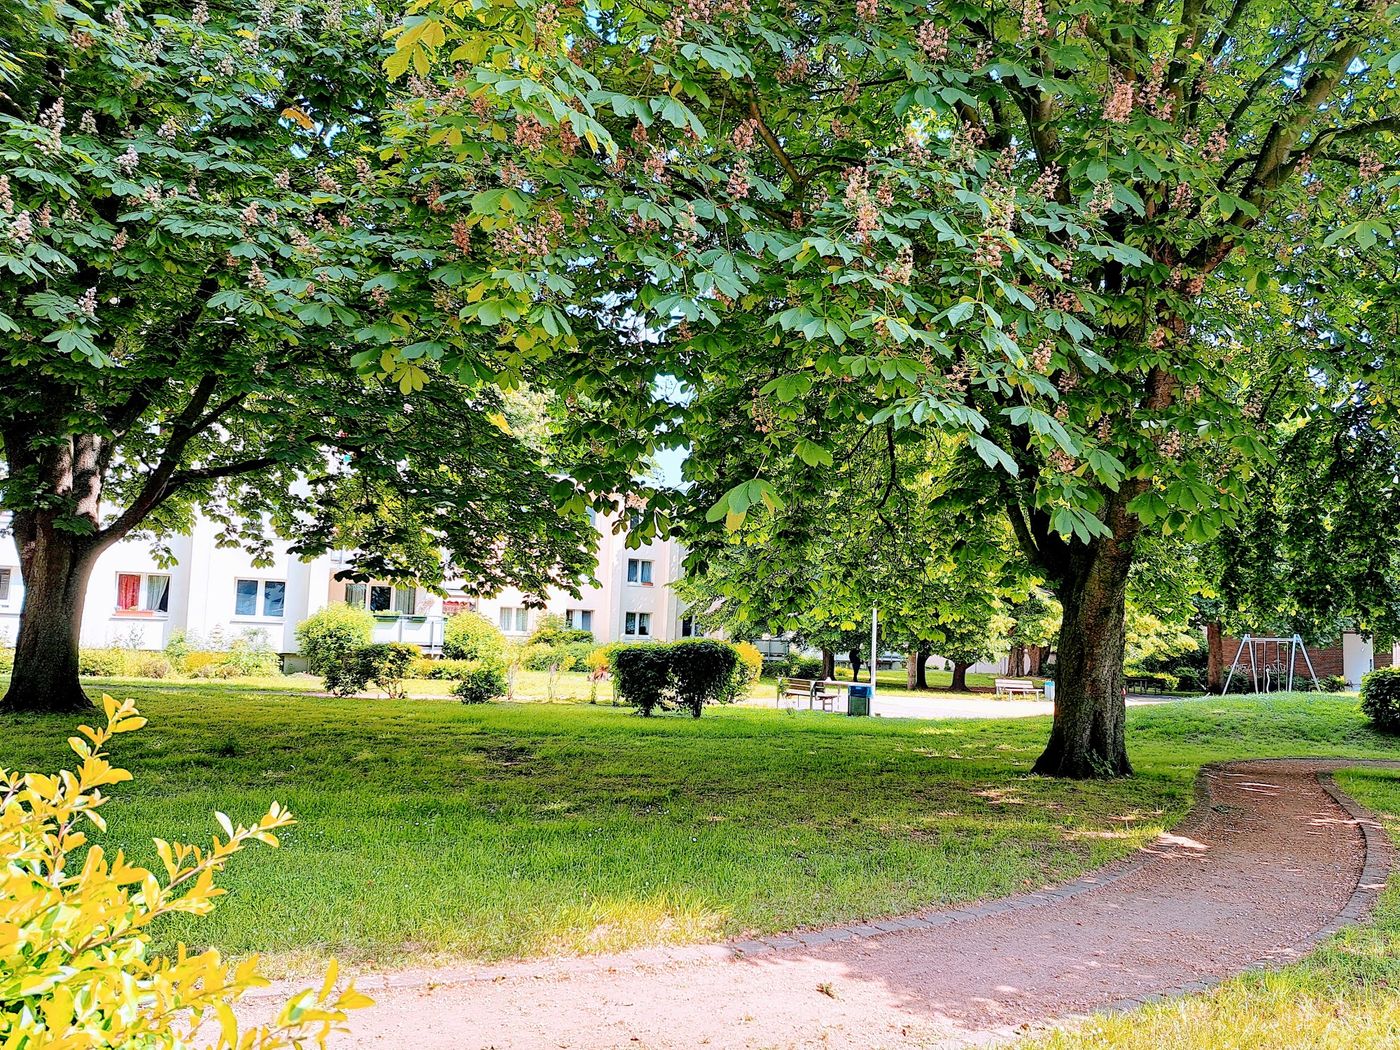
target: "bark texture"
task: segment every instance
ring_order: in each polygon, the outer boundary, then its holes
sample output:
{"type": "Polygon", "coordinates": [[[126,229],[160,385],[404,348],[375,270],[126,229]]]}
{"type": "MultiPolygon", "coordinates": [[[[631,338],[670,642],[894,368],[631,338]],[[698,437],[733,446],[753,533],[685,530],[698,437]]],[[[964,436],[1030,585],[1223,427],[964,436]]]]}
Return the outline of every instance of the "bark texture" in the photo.
{"type": "Polygon", "coordinates": [[[1207,691],[1213,693],[1223,692],[1225,681],[1225,668],[1222,625],[1218,622],[1210,622],[1206,626],[1207,648],[1207,691]]]}
{"type": "Polygon", "coordinates": [[[89,709],[93,704],[81,685],[79,674],[79,636],[84,600],[94,558],[75,537],[40,528],[34,542],[26,542],[19,529],[21,572],[24,584],[24,599],[9,690],[0,702],[0,710],[34,712],[75,712],[89,709]]]}
{"type": "Polygon", "coordinates": [[[971,664],[966,662],[953,661],[952,679],[950,689],[955,692],[969,692],[970,690],[967,684],[966,676],[971,664]]]}
{"type": "Polygon", "coordinates": [[[1059,595],[1064,611],[1056,667],[1054,720],[1049,743],[1032,769],[1037,774],[1078,779],[1127,775],[1132,772],[1125,741],[1126,704],[1123,689],[1126,590],[1137,529],[1118,503],[1110,507],[1109,522],[1115,535],[1072,547],[1060,581],[1059,595]]]}

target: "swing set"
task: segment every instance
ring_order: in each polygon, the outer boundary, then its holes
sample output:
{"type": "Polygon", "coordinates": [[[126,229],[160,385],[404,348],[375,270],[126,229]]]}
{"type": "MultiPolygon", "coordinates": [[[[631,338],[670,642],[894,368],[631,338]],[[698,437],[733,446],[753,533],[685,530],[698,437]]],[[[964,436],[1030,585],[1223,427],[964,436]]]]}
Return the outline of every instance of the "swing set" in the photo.
{"type": "Polygon", "coordinates": [[[1316,692],[1320,687],[1306,647],[1298,634],[1287,637],[1256,637],[1246,633],[1241,640],[1220,695],[1227,695],[1234,674],[1247,648],[1249,666],[1254,692],[1292,691],[1294,686],[1296,656],[1301,653],[1316,692]]]}

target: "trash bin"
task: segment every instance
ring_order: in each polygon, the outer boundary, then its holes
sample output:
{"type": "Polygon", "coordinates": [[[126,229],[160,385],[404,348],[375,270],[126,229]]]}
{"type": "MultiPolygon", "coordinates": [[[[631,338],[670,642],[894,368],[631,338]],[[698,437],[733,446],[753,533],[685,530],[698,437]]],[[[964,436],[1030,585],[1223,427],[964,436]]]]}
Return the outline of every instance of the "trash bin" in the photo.
{"type": "Polygon", "coordinates": [[[1055,696],[1055,684],[1053,680],[1047,680],[1043,686],[1045,700],[1053,703],[1055,696]]]}
{"type": "Polygon", "coordinates": [[[847,703],[847,714],[851,716],[870,716],[872,688],[869,684],[853,684],[848,688],[847,703]]]}

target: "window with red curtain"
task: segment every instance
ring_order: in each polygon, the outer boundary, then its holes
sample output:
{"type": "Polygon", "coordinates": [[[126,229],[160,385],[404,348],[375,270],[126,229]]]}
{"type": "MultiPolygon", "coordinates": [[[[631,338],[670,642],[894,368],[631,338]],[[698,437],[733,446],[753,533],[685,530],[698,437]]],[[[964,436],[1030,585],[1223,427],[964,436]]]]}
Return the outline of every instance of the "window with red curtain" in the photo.
{"type": "Polygon", "coordinates": [[[141,579],[140,574],[118,574],[118,588],[117,609],[122,610],[134,610],[140,607],[141,579]]]}

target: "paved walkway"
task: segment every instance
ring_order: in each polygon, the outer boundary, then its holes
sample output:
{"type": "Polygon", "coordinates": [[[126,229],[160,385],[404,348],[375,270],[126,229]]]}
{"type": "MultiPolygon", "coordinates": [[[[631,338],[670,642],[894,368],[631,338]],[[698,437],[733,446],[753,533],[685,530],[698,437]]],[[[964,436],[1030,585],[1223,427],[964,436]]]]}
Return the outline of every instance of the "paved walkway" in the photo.
{"type": "Polygon", "coordinates": [[[1101,1008],[1130,1007],[1147,998],[1197,989],[1252,965],[1285,963],[1306,953],[1320,938],[1367,913],[1389,871],[1390,848],[1378,826],[1333,787],[1327,771],[1360,762],[1287,761],[1237,763],[1202,773],[1202,799],[1186,822],[1151,848],[1067,886],[970,907],[751,942],[402,974],[360,982],[379,1004],[353,1017],[353,1034],[332,1044],[337,1050],[412,1047],[422,1050],[611,1050],[615,1048],[909,1048],[986,1042],[1013,1034],[1023,1026],[1101,1008]]]}
{"type": "MultiPolygon", "coordinates": [[[[873,714],[881,717],[943,719],[996,719],[1053,715],[1053,702],[1041,700],[998,699],[989,694],[970,694],[964,697],[951,697],[944,695],[916,695],[877,691],[873,707],[873,714]]],[[[1173,696],[1130,695],[1127,699],[1128,707],[1149,706],[1180,701],[1186,698],[1173,696]]],[[[750,706],[774,706],[774,700],[770,697],[765,700],[750,701],[750,706]]],[[[795,710],[807,710],[806,704],[798,704],[795,710]]]]}

